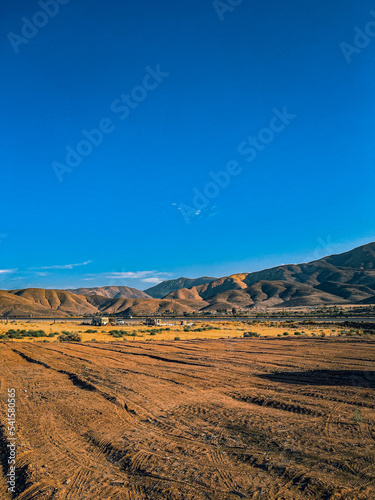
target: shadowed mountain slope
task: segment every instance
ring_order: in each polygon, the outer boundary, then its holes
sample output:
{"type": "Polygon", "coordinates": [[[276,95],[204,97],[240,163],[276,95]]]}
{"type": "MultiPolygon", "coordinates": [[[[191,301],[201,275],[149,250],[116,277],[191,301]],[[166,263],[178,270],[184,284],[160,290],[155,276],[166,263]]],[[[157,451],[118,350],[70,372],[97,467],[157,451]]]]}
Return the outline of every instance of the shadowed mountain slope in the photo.
{"type": "Polygon", "coordinates": [[[90,295],[99,295],[103,296],[107,298],[151,298],[148,294],[144,292],[134,288],[123,286],[106,286],[102,287],[86,288],[81,288],[70,290],[66,290],[74,294],[87,296],[90,295]]]}
{"type": "Polygon", "coordinates": [[[215,280],[205,284],[173,292],[164,298],[169,299],[185,300],[199,297],[210,304],[206,309],[213,310],[237,307],[241,308],[258,306],[267,307],[290,307],[313,306],[331,304],[373,303],[375,292],[375,243],[371,243],[342,254],[334,255],[313,262],[296,265],[283,265],[257,272],[237,274],[215,280]]]}
{"type": "Polygon", "coordinates": [[[164,281],[155,286],[145,290],[145,293],[154,298],[162,298],[174,291],[185,288],[190,288],[212,282],[217,278],[209,277],[205,277],[194,279],[186,278],[182,277],[177,279],[172,280],[164,281]]]}

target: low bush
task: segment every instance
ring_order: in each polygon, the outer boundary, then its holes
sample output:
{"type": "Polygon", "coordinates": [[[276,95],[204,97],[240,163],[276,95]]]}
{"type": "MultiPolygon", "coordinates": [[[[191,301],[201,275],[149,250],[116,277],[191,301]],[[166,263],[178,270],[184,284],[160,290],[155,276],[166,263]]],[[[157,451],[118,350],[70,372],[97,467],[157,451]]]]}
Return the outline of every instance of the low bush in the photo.
{"type": "Polygon", "coordinates": [[[250,331],[251,332],[245,332],[243,335],[244,338],[255,337],[260,337],[260,334],[259,333],[250,331]]]}
{"type": "Polygon", "coordinates": [[[115,338],[122,338],[122,336],[121,332],[117,331],[112,331],[114,332],[110,332],[110,336],[111,335],[115,338]]]}
{"type": "Polygon", "coordinates": [[[77,333],[71,332],[63,332],[58,338],[59,342],[80,342],[82,341],[82,337],[77,333]]]}

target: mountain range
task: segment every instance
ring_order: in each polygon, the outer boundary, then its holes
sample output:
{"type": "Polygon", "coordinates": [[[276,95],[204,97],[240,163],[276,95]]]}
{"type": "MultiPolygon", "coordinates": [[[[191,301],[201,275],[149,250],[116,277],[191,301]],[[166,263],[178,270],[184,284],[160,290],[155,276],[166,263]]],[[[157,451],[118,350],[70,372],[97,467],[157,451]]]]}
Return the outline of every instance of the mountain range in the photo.
{"type": "Polygon", "coordinates": [[[144,291],[122,286],[114,286],[61,290],[29,289],[0,291],[0,316],[10,316],[57,317],[91,315],[97,313],[108,314],[149,315],[175,312],[179,314],[195,312],[214,312],[235,309],[246,310],[257,308],[279,308],[308,307],[328,305],[363,304],[375,304],[375,243],[370,243],[347,252],[330,256],[308,263],[277,266],[273,268],[250,273],[242,273],[220,278],[204,277],[195,279],[185,278],[165,281],[144,291]]]}
{"type": "Polygon", "coordinates": [[[106,286],[102,287],[84,288],[73,289],[67,290],[67,291],[77,295],[82,295],[87,296],[94,295],[98,295],[109,298],[152,298],[147,293],[134,288],[132,288],[125,286],[106,286]]]}
{"type": "Polygon", "coordinates": [[[183,277],[176,279],[172,280],[164,281],[155,286],[144,291],[153,298],[162,298],[166,296],[170,293],[183,288],[187,288],[188,289],[197,286],[203,285],[211,282],[216,280],[218,278],[208,277],[204,276],[204,277],[193,279],[183,277]]]}

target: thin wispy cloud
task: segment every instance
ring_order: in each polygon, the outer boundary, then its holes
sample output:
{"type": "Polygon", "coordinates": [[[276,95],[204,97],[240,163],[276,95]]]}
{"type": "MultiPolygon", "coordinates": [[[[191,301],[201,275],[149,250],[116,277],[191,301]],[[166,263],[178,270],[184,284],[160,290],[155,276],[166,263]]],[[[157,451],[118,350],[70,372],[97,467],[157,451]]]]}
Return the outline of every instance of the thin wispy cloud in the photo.
{"type": "Polygon", "coordinates": [[[157,284],[161,282],[163,280],[157,277],[150,277],[152,278],[148,278],[142,279],[143,282],[153,284],[157,284]]]}
{"type": "Polygon", "coordinates": [[[116,280],[135,279],[140,279],[144,281],[152,283],[156,282],[155,279],[159,282],[166,278],[166,277],[170,276],[170,273],[162,273],[153,269],[152,271],[129,271],[111,272],[95,274],[87,274],[86,276],[90,277],[112,279],[116,280]]]}
{"type": "Polygon", "coordinates": [[[120,279],[140,279],[152,275],[156,273],[156,271],[139,271],[135,272],[112,272],[107,274],[106,276],[107,278],[120,279]]]}
{"type": "Polygon", "coordinates": [[[71,270],[77,267],[80,267],[88,265],[94,261],[89,260],[82,263],[69,264],[59,265],[48,266],[36,267],[29,268],[29,269],[34,271],[45,270],[71,270]]]}
{"type": "Polygon", "coordinates": [[[17,271],[17,269],[0,269],[0,274],[9,274],[13,273],[17,271]]]}

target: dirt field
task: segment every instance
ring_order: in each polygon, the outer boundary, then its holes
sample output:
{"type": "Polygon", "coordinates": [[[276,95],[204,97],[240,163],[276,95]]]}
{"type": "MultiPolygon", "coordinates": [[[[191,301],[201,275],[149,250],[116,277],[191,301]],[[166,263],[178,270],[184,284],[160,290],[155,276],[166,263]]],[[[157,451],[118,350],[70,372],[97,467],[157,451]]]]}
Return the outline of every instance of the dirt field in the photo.
{"type": "Polygon", "coordinates": [[[98,500],[117,499],[138,500],[169,499],[173,500],[300,499],[375,499],[375,342],[350,339],[301,339],[293,337],[264,339],[189,340],[182,342],[131,342],[66,344],[56,343],[14,342],[0,343],[0,440],[1,462],[0,499],[5,500],[98,500]],[[7,491],[6,478],[9,473],[7,439],[6,401],[9,388],[16,388],[16,457],[18,491],[13,495],[7,491]]]}

